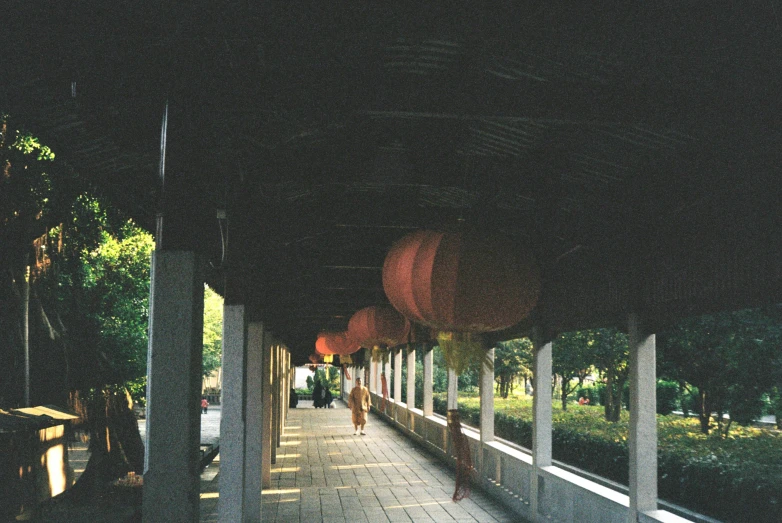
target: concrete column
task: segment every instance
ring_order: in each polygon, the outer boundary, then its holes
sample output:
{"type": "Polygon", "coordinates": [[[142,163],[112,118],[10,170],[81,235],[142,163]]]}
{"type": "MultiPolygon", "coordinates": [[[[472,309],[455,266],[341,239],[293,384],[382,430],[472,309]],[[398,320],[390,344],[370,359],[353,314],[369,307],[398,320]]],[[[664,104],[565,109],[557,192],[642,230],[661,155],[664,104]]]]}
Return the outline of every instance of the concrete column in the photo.
{"type": "Polygon", "coordinates": [[[407,383],[406,398],[407,408],[411,409],[415,407],[415,377],[416,355],[415,350],[409,344],[407,354],[407,383]]]}
{"type": "Polygon", "coordinates": [[[402,399],[402,348],[396,350],[394,357],[394,361],[393,365],[394,371],[393,385],[394,387],[393,398],[396,403],[400,403],[402,399]]]}
{"type": "Polygon", "coordinates": [[[376,367],[377,376],[376,377],[377,394],[382,397],[382,376],[385,372],[385,366],[386,358],[382,357],[378,363],[376,367]]]}
{"type": "Polygon", "coordinates": [[[544,520],[545,516],[540,513],[544,498],[543,485],[539,469],[552,465],[552,402],[551,389],[552,367],[552,342],[544,339],[539,333],[534,336],[533,387],[533,434],[532,451],[533,467],[530,492],[531,496],[530,502],[534,521],[544,520]]]}
{"type": "Polygon", "coordinates": [[[423,416],[433,416],[433,352],[431,348],[424,346],[423,361],[423,416]]]}
{"type": "Polygon", "coordinates": [[[393,353],[392,351],[387,354],[385,365],[385,371],[389,396],[392,394],[394,385],[393,380],[393,376],[394,374],[392,368],[393,353]]]}
{"type": "Polygon", "coordinates": [[[483,363],[481,367],[480,386],[480,437],[482,442],[486,443],[494,441],[494,365],[495,349],[492,348],[487,352],[488,360],[483,363]],[[487,365],[490,361],[491,365],[487,365]]]}
{"type": "Polygon", "coordinates": [[[219,483],[220,495],[218,502],[218,510],[221,521],[244,521],[244,498],[246,445],[245,416],[247,338],[245,307],[241,305],[225,305],[223,315],[222,370],[223,374],[221,406],[220,441],[221,462],[219,483]]]}
{"type": "Polygon", "coordinates": [[[376,378],[377,371],[376,370],[377,362],[371,358],[369,366],[369,383],[368,385],[370,392],[376,393],[377,389],[376,378]]]}
{"type": "Polygon", "coordinates": [[[248,347],[246,381],[245,441],[246,441],[244,500],[245,505],[243,521],[250,522],[260,521],[261,511],[261,496],[263,467],[262,460],[264,443],[263,438],[263,416],[264,412],[263,397],[263,374],[262,369],[265,332],[263,322],[251,322],[248,326],[248,347]]]}
{"type": "Polygon", "coordinates": [[[193,252],[159,250],[152,257],[149,334],[147,401],[148,410],[145,453],[143,520],[149,522],[176,521],[197,521],[199,516],[200,480],[199,476],[201,411],[200,406],[202,354],[203,348],[203,316],[204,286],[197,255],[193,252]]]}
{"type": "Polygon", "coordinates": [[[639,513],[657,509],[657,431],[656,408],[656,336],[645,332],[637,315],[630,313],[628,329],[630,350],[629,358],[630,374],[630,415],[629,438],[629,496],[630,500],[628,522],[637,522],[639,513]]]}
{"type": "Polygon", "coordinates": [[[279,410],[280,400],[280,346],[275,342],[272,351],[272,383],[271,387],[272,393],[271,403],[272,407],[272,428],[271,435],[272,439],[271,450],[271,463],[276,465],[276,451],[279,444],[279,432],[280,414],[279,410]]]}
{"type": "Polygon", "coordinates": [[[273,344],[273,340],[265,340],[263,348],[263,388],[262,392],[263,396],[263,408],[262,413],[263,417],[262,452],[262,487],[266,489],[271,487],[271,476],[270,476],[272,453],[272,385],[273,381],[272,377],[273,369],[272,362],[273,344]]]}
{"type": "Polygon", "coordinates": [[[453,369],[448,368],[447,371],[448,382],[447,387],[447,409],[449,410],[458,409],[458,377],[456,373],[453,369]]]}

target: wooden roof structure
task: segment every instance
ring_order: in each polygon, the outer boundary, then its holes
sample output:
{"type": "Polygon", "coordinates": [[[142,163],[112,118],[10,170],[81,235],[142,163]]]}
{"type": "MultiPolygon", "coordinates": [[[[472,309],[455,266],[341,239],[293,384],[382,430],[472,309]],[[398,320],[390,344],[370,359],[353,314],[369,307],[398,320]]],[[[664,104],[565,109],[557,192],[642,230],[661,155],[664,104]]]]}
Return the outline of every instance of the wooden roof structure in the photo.
{"type": "Polygon", "coordinates": [[[391,244],[412,229],[468,227],[499,232],[534,252],[544,273],[544,291],[530,321],[498,336],[520,334],[534,322],[552,332],[624,322],[627,313],[635,310],[656,326],[684,315],[779,302],[782,289],[781,156],[782,28],[774,3],[751,1],[728,7],[711,4],[540,1],[480,3],[220,2],[138,4],[90,1],[16,4],[5,15],[0,106],[13,113],[114,202],[151,230],[161,208],[174,217],[163,247],[197,249],[205,255],[207,280],[231,301],[243,301],[304,363],[320,330],[344,330],[353,311],[385,302],[380,268],[391,244]],[[165,177],[161,179],[161,121],[167,113],[165,177]]]}

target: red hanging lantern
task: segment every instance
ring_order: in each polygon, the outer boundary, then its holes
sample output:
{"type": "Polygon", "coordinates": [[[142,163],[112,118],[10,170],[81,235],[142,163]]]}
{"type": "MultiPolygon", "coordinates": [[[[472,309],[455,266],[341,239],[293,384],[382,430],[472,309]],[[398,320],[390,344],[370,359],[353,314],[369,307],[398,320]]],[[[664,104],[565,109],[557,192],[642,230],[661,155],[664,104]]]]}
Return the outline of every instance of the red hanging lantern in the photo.
{"type": "Polygon", "coordinates": [[[410,323],[405,317],[391,307],[375,306],[370,306],[357,311],[350,319],[348,325],[348,334],[359,344],[366,347],[383,346],[395,346],[405,342],[410,331],[410,323]]]}
{"type": "Polygon", "coordinates": [[[383,271],[383,287],[392,305],[409,319],[442,331],[469,332],[491,332],[509,327],[524,319],[535,306],[540,292],[540,273],[531,256],[521,254],[512,246],[495,239],[464,233],[450,233],[422,230],[406,235],[392,247],[385,260],[383,271]]]}
{"type": "Polygon", "coordinates": [[[361,347],[356,342],[355,343],[346,331],[339,333],[321,333],[316,340],[316,352],[325,355],[347,355],[355,352],[361,347]]]}

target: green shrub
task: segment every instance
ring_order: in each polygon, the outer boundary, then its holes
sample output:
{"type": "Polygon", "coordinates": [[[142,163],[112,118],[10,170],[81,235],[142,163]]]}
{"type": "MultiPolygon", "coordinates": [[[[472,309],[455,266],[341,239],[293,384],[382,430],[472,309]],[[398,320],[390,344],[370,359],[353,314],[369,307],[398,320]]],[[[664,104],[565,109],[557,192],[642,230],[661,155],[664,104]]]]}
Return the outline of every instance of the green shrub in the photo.
{"type": "MultiPolygon", "coordinates": [[[[660,498],[725,521],[748,521],[767,523],[782,521],[782,432],[746,427],[733,427],[729,438],[721,438],[715,434],[708,436],[701,434],[697,419],[671,415],[658,417],[658,485],[660,498]]],[[[553,458],[624,485],[628,484],[629,452],[627,441],[629,414],[624,411],[618,423],[605,422],[601,408],[587,407],[563,411],[554,401],[552,441],[553,458]]],[[[529,399],[495,398],[495,432],[497,436],[527,448],[532,447],[532,405],[529,399]]],[[[478,428],[480,415],[479,398],[460,398],[458,406],[464,423],[478,428]]],[[[435,411],[446,414],[446,394],[437,394],[434,399],[435,411]]]]}

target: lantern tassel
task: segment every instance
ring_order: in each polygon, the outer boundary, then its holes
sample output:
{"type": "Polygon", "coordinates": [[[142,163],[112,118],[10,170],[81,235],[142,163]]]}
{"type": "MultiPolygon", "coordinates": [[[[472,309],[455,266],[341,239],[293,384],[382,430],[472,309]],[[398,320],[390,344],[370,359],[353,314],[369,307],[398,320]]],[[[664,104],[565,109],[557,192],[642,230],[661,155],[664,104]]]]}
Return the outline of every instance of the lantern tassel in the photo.
{"type": "Polygon", "coordinates": [[[447,367],[455,371],[457,375],[463,374],[470,366],[476,362],[480,362],[493,370],[493,362],[489,357],[483,337],[476,333],[468,332],[440,331],[437,336],[439,346],[443,354],[447,367]]]}
{"type": "Polygon", "coordinates": [[[343,369],[344,375],[347,380],[351,380],[352,379],[349,372],[348,367],[347,365],[343,365],[343,369]]]}
{"type": "Polygon", "coordinates": [[[456,456],[456,480],[455,489],[452,500],[457,502],[470,495],[472,478],[475,471],[473,465],[468,441],[461,428],[459,413],[457,409],[453,409],[447,411],[447,422],[456,456]]]}

